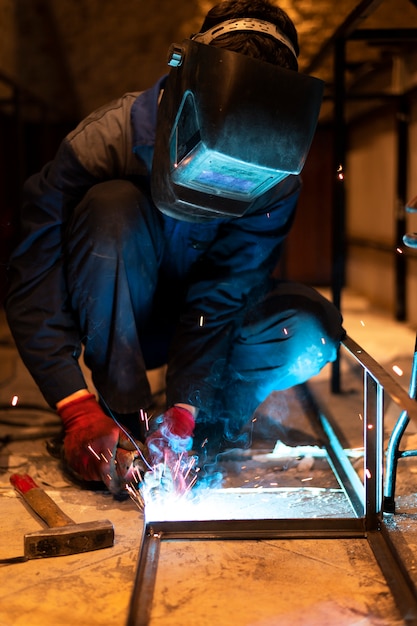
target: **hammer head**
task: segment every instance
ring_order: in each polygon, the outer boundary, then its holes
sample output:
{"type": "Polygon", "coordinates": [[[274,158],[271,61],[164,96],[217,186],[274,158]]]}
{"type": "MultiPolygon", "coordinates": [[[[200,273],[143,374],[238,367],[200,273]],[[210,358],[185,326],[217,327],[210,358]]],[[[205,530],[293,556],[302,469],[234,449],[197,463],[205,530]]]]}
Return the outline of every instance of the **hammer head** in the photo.
{"type": "Polygon", "coordinates": [[[24,554],[27,559],[32,559],[46,557],[62,556],[81,553],[95,550],[112,546],[114,541],[114,528],[111,522],[107,520],[72,524],[60,527],[46,528],[35,532],[29,533],[24,536],[24,554]]]}

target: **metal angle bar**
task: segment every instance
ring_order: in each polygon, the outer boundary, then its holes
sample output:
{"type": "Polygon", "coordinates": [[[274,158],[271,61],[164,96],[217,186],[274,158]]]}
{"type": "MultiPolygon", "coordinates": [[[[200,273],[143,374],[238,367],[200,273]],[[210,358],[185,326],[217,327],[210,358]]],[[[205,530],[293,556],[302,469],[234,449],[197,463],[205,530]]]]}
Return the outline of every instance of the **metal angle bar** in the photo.
{"type": "Polygon", "coordinates": [[[364,519],[341,518],[315,519],[249,520],[224,520],[156,522],[145,523],[139,553],[139,558],[126,626],[148,626],[151,613],[161,544],[163,540],[244,540],[283,539],[333,539],[366,538],[364,519]]]}
{"type": "Polygon", "coordinates": [[[358,361],[360,365],[372,375],[379,383],[385,391],[400,408],[407,410],[410,419],[417,423],[417,402],[408,395],[406,391],[402,388],[384,368],[380,365],[358,344],[350,337],[347,336],[342,341],[342,346],[358,361]]]}
{"type": "Polygon", "coordinates": [[[165,539],[179,539],[192,540],[207,539],[220,540],[224,539],[253,540],[289,538],[330,538],[365,537],[366,530],[363,518],[299,518],[293,519],[283,518],[285,519],[213,520],[169,521],[154,521],[147,524],[149,534],[155,534],[165,539]]]}
{"type": "Polygon", "coordinates": [[[383,391],[380,385],[370,374],[367,370],[364,370],[364,432],[365,454],[364,474],[365,494],[365,504],[366,508],[365,513],[367,528],[371,530],[378,527],[381,519],[382,503],[382,484],[383,466],[382,445],[383,423],[383,391]]]}
{"type": "Polygon", "coordinates": [[[364,515],[364,497],[365,499],[364,487],[358,475],[336,435],[327,417],[320,413],[319,418],[329,441],[328,459],[333,471],[351,506],[356,516],[360,517],[364,515]]]}
{"type": "Polygon", "coordinates": [[[417,592],[414,584],[409,574],[390,537],[387,528],[383,522],[379,529],[368,532],[367,538],[376,560],[384,576],[389,587],[395,602],[404,620],[404,624],[416,625],[417,621],[417,592]]]}
{"type": "Polygon", "coordinates": [[[307,383],[303,385],[304,391],[304,397],[306,397],[311,408],[312,412],[320,427],[320,434],[325,438],[324,445],[328,462],[339,484],[351,506],[355,516],[360,517],[364,516],[364,486],[339,440],[331,422],[331,418],[325,412],[314,394],[307,383]]]}
{"type": "Polygon", "coordinates": [[[151,611],[160,552],[161,539],[161,535],[153,532],[145,523],[139,553],[139,557],[136,575],[128,615],[127,626],[147,626],[149,622],[151,611]]]}

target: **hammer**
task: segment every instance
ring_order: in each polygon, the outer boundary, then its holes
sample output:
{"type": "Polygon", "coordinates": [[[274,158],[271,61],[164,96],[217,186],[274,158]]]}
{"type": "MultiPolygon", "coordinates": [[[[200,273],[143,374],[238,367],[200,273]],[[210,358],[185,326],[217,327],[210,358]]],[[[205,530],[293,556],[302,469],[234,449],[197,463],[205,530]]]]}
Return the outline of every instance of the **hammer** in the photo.
{"type": "Polygon", "coordinates": [[[26,534],[24,538],[24,560],[44,557],[63,556],[95,550],[112,546],[114,541],[114,529],[112,523],[107,520],[80,523],[76,523],[62,511],[44,490],[40,488],[28,474],[13,474],[10,478],[11,483],[29,506],[37,515],[45,521],[49,528],[26,534]]]}

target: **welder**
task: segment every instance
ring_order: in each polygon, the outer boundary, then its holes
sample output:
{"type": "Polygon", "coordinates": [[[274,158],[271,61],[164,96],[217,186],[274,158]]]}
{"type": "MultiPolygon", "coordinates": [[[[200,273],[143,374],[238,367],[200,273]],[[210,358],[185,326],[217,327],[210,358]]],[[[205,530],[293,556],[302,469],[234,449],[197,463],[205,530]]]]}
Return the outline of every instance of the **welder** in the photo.
{"type": "Polygon", "coordinates": [[[63,423],[65,460],[71,470],[84,480],[102,481],[114,493],[121,491],[130,477],[131,443],[117,423],[145,444],[152,462],[193,449],[220,449],[234,441],[259,404],[273,391],[304,382],[335,357],[344,332],[339,311],[313,288],[273,278],[281,249],[293,221],[300,188],[300,175],[316,126],[322,95],[322,82],[298,72],[298,46],[296,29],[285,12],[266,0],[228,0],[210,9],[198,33],[169,49],[169,72],[147,91],[130,93],[92,113],[64,139],[54,159],[25,183],[21,213],[21,238],[10,260],[10,288],[6,303],[8,321],[21,356],[48,403],[58,411],[63,423]],[[144,432],[139,415],[153,410],[147,371],[167,364],[165,408],[144,432]],[[88,389],[79,361],[83,346],[84,363],[90,368],[95,390],[88,389]]]}

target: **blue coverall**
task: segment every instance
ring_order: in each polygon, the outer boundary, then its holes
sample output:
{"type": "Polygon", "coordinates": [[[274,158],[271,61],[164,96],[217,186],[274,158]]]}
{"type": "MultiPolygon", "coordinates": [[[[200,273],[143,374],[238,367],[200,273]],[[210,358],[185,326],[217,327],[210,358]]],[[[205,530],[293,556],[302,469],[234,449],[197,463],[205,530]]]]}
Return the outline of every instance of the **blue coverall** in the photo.
{"type": "Polygon", "coordinates": [[[271,391],[284,389],[307,380],[335,357],[343,332],[341,316],[334,306],[312,289],[299,284],[274,280],[271,276],[292,223],[300,187],[299,176],[289,176],[257,203],[249,215],[200,223],[181,221],[163,215],[152,202],[149,186],[159,98],[164,78],[143,93],[130,93],[93,113],[63,140],[55,159],[25,183],[21,219],[22,237],[10,260],[10,289],[6,303],[8,321],[23,360],[50,406],[86,385],[78,361],[83,343],[85,361],[104,404],[120,416],[148,408],[152,401],[145,370],[167,363],[167,405],[181,402],[200,407],[197,423],[234,419],[237,430],[271,391]]]}

